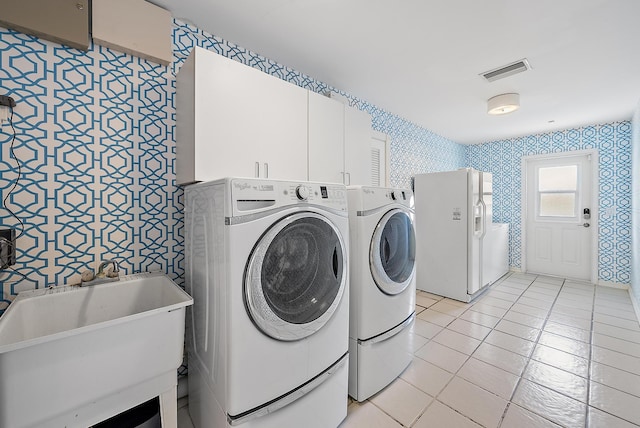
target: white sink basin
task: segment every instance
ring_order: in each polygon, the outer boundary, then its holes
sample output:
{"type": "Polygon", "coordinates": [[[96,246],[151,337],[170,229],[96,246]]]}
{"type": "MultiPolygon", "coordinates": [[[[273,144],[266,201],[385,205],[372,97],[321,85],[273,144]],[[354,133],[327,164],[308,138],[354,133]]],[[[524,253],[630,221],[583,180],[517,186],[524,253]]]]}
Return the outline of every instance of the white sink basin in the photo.
{"type": "Polygon", "coordinates": [[[85,287],[57,287],[20,293],[0,319],[0,427],[35,427],[39,426],[86,427],[99,422],[172,389],[177,385],[176,371],[182,362],[183,352],[185,308],[193,303],[193,299],[164,274],[142,274],[123,277],[120,281],[85,287]]]}

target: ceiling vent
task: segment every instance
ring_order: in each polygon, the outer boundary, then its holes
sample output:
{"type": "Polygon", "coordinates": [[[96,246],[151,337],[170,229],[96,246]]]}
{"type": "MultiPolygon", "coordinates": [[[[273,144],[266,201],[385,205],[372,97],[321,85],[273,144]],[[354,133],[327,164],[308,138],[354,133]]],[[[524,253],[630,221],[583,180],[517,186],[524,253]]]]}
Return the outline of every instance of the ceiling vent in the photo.
{"type": "Polygon", "coordinates": [[[509,76],[529,70],[531,68],[529,64],[527,59],[523,59],[518,61],[495,69],[482,73],[481,72],[481,76],[485,78],[488,82],[492,82],[509,76]]]}

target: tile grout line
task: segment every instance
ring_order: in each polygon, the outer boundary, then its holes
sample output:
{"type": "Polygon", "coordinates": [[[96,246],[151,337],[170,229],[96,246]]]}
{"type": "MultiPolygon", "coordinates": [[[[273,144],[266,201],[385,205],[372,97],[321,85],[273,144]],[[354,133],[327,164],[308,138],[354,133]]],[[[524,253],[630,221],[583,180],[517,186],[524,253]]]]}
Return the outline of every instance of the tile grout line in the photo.
{"type": "MultiPolygon", "coordinates": [[[[437,399],[441,392],[448,386],[451,381],[456,375],[456,374],[460,369],[468,360],[471,356],[467,356],[467,358],[460,368],[455,372],[451,378],[438,393],[433,396],[433,400],[423,409],[417,417],[410,425],[411,427],[417,423],[420,419],[427,411],[433,404],[437,399]]],[[[458,414],[475,423],[472,419],[452,408],[444,403],[439,402],[458,414]]],[[[427,343],[422,346],[425,346],[432,341],[437,334],[432,337],[428,339],[427,343]]],[[[446,324],[438,334],[442,331],[455,320],[454,320],[446,324]]],[[[432,306],[439,302],[445,300],[444,296],[443,298],[439,300],[431,306],[432,306]]],[[[445,345],[439,344],[442,346],[452,349],[445,345]]],[[[430,364],[434,364],[424,360],[430,364]]],[[[414,358],[415,356],[415,350],[414,352],[414,358]]],[[[425,310],[429,308],[428,306],[425,310]]],[[[436,343],[440,344],[437,341],[436,343]]],[[[441,368],[438,365],[437,367],[441,368]]],[[[420,357],[416,357],[420,359],[420,357]]],[[[446,371],[448,370],[442,369],[446,371]]],[[[432,395],[426,394],[430,396],[432,395]]],[[[458,317],[455,318],[458,319],[458,317]]]]}
{"type": "MultiPolygon", "coordinates": [[[[411,383],[401,378],[402,373],[410,366],[408,366],[403,371],[392,383],[401,380],[422,392],[428,396],[433,398],[431,401],[418,415],[408,426],[404,424],[389,413],[374,403],[371,399],[378,394],[388,387],[391,383],[377,393],[372,396],[368,398],[362,403],[369,402],[375,407],[388,416],[394,421],[398,423],[401,427],[405,427],[409,428],[414,425],[433,403],[437,398],[432,396],[411,383]]],[[[437,300],[432,306],[439,302],[444,300],[446,298],[442,296],[442,298],[437,300]]],[[[415,304],[423,308],[419,313],[423,312],[430,307],[424,307],[422,306],[415,304]]],[[[430,338],[424,346],[431,341],[432,338],[430,338]]],[[[415,351],[413,351],[413,357],[415,357],[415,351]]],[[[416,310],[416,319],[418,314],[416,310]]]]}
{"type": "MultiPolygon", "coordinates": [[[[512,401],[515,394],[522,379],[522,375],[526,369],[528,365],[531,358],[529,353],[527,361],[520,374],[517,381],[515,386],[501,417],[499,422],[498,427],[501,427],[503,423],[507,413],[513,401],[512,401]]],[[[518,297],[518,298],[509,309],[515,305],[515,302],[519,301],[523,294],[528,290],[538,277],[538,275],[525,289],[518,297]]],[[[532,353],[535,348],[535,343],[533,348],[532,353]]],[[[541,333],[537,336],[539,337],[541,333]]],[[[542,331],[542,328],[539,330],[542,331]]]]}
{"type": "MultiPolygon", "coordinates": [[[[612,389],[616,390],[625,394],[634,395],[622,390],[597,381],[592,380],[593,352],[595,332],[595,324],[599,322],[595,318],[597,314],[596,305],[598,298],[598,291],[600,286],[593,284],[593,292],[591,298],[592,304],[588,346],[589,344],[587,378],[587,389],[585,423],[585,428],[589,427],[589,409],[592,408],[597,409],[601,412],[631,423],[632,422],[618,415],[591,405],[591,383],[597,383],[612,389]]],[[[628,373],[635,374],[619,368],[608,363],[594,361],[596,363],[615,368],[628,373]]],[[[625,355],[629,355],[614,349],[602,347],[604,349],[625,355]]],[[[617,338],[604,333],[599,333],[608,337],[617,338]]],[[[610,315],[610,316],[618,318],[614,315],[610,315]]],[[[628,342],[626,339],[620,339],[628,342]]],[[[618,326],[613,327],[624,328],[618,326]]]]}
{"type": "MultiPolygon", "coordinates": [[[[591,405],[590,402],[590,398],[591,382],[596,383],[625,394],[635,396],[625,391],[601,382],[591,380],[592,361],[593,347],[593,340],[596,332],[594,330],[594,325],[597,321],[595,319],[595,302],[597,299],[597,285],[594,288],[594,305],[592,315],[592,326],[591,335],[589,367],[588,398],[589,401],[587,410],[591,407],[598,410],[603,413],[607,414],[624,421],[635,425],[635,423],[628,420],[620,415],[615,414],[608,411],[591,405]]],[[[623,369],[620,369],[612,365],[600,362],[595,362],[601,365],[612,367],[625,372],[630,373],[623,369]]],[[[602,349],[606,349],[610,351],[619,353],[625,355],[630,355],[613,349],[602,347],[602,349]]],[[[600,333],[608,337],[614,337],[603,333],[600,333]]],[[[623,340],[628,341],[624,339],[620,339],[623,340]]]]}
{"type": "MultiPolygon", "coordinates": [[[[554,307],[561,292],[565,285],[566,279],[563,280],[549,309],[535,341],[531,352],[527,358],[527,362],[523,368],[522,372],[518,379],[501,419],[498,428],[502,425],[507,412],[512,403],[517,390],[521,382],[524,378],[523,376],[527,369],[532,359],[532,356],[539,343],[540,338],[548,321],[554,307]]],[[[527,409],[528,411],[540,417],[553,423],[556,423],[547,417],[539,414],[531,410],[527,409]]],[[[523,293],[527,291],[535,282],[539,278],[539,274],[529,285],[523,293]]]]}
{"type": "MultiPolygon", "coordinates": [[[[445,390],[446,388],[457,375],[462,368],[473,356],[474,351],[469,355],[468,355],[464,362],[456,371],[452,377],[436,396],[434,397],[434,401],[436,401],[441,392],[445,390]]],[[[512,302],[508,309],[506,309],[505,314],[508,313],[515,304],[536,280],[538,276],[536,276],[522,291],[518,296],[516,300],[512,302]]],[[[480,423],[461,413],[457,410],[451,407],[445,403],[439,402],[441,403],[449,408],[467,419],[472,421],[481,425],[480,423]]],[[[507,400],[507,404],[503,413],[500,419],[498,426],[500,426],[509,407],[511,403],[511,399],[507,400]]],[[[503,398],[491,391],[489,391],[463,378],[460,378],[466,381],[483,390],[500,398],[503,398]]],[[[465,313],[473,308],[474,305],[480,301],[476,300],[462,313],[465,313]]],[[[489,287],[492,288],[501,284],[508,279],[512,275],[495,284],[489,287]]],[[[481,297],[485,297],[489,293],[490,289],[487,289],[481,297]]],[[[452,323],[459,318],[459,316],[454,320],[443,327],[443,330],[452,323]]],[[[435,342],[443,346],[458,352],[460,352],[446,345],[435,342]]],[[[484,338],[480,341],[480,345],[478,347],[483,343],[485,343],[486,338],[490,333],[484,338]]],[[[496,325],[505,318],[503,314],[501,317],[495,317],[501,319],[496,324],[496,325]]],[[[433,403],[431,403],[420,416],[421,417],[426,411],[433,403]]],[[[495,325],[491,329],[491,331],[497,331],[502,332],[499,330],[495,330],[495,325]]],[[[487,363],[486,364],[496,367],[493,364],[487,363]]],[[[521,380],[521,375],[517,377],[521,380]]],[[[501,332],[505,334],[510,334],[508,333],[501,332]]],[[[505,309],[504,307],[499,309],[505,309]]],[[[486,342],[486,343],[491,345],[490,343],[486,342]]],[[[428,340],[431,341],[433,338],[428,340]]],[[[518,381],[516,388],[519,383],[518,381]]],[[[505,348],[497,347],[503,349],[505,348]]],[[[511,397],[513,397],[513,392],[511,397]]],[[[485,314],[480,312],[478,313],[485,314]]],[[[514,392],[515,394],[515,387],[514,392]]],[[[490,315],[495,316],[496,315],[490,315]]]]}
{"type": "MultiPolygon", "coordinates": [[[[505,408],[498,425],[499,428],[504,421],[507,412],[512,404],[517,404],[512,401],[516,391],[521,382],[523,375],[531,360],[534,351],[544,330],[544,328],[551,314],[551,311],[559,296],[565,281],[563,278],[563,282],[560,286],[549,309],[542,325],[539,329],[539,333],[537,336],[535,341],[531,341],[534,345],[530,354],[525,357],[527,361],[521,372],[511,395],[507,401],[507,405],[505,408]]],[[[516,300],[514,300],[505,313],[500,319],[496,325],[500,323],[500,321],[505,320],[504,317],[523,296],[537,280],[541,275],[535,275],[535,277],[520,294],[516,300]]],[[[514,337],[521,338],[518,336],[512,335],[512,334],[496,330],[494,325],[493,331],[497,331],[514,337]]],[[[551,421],[548,418],[532,411],[532,413],[546,420],[551,421]]],[[[499,348],[511,352],[513,351],[497,346],[499,348]]],[[[524,325],[529,328],[535,328],[528,325],[524,325]]],[[[524,314],[537,318],[539,318],[528,314],[524,314]]],[[[527,306],[529,306],[524,303],[520,303],[527,306]]],[[[529,339],[520,338],[524,340],[528,340],[529,339]]],[[[487,363],[488,364],[497,367],[495,365],[487,363]]],[[[483,339],[482,343],[485,343],[483,339]]]]}
{"type": "Polygon", "coordinates": [[[587,379],[587,392],[586,403],[587,405],[585,411],[585,428],[589,428],[589,409],[591,405],[591,375],[592,367],[593,347],[594,331],[595,309],[597,289],[595,284],[593,288],[592,301],[592,305],[590,325],[590,334],[589,353],[587,379]]]}
{"type": "MultiPolygon", "coordinates": [[[[451,378],[434,398],[432,402],[423,411],[413,423],[417,422],[433,403],[433,401],[437,401],[438,397],[444,391],[454,378],[456,378],[459,372],[466,363],[473,357],[473,353],[477,350],[477,346],[476,349],[469,355],[467,357],[461,366],[457,369],[451,378]]],[[[535,281],[539,275],[536,276],[526,287],[520,294],[516,300],[512,302],[508,309],[505,311],[505,315],[515,304],[519,299],[529,288],[535,281]]],[[[440,401],[438,402],[444,405],[458,414],[469,420],[482,426],[480,423],[463,414],[456,409],[452,408],[447,404],[440,401]]],[[[498,424],[498,428],[502,423],[505,415],[511,403],[511,399],[506,400],[507,404],[498,424]]],[[[500,398],[504,399],[504,398],[480,386],[461,377],[462,379],[483,390],[500,398]]],[[[480,301],[476,300],[462,313],[465,313],[470,310],[471,310],[474,305],[480,301]]],[[[501,284],[508,279],[511,275],[510,276],[497,283],[489,287],[492,288],[501,284]]],[[[456,317],[455,319],[445,325],[442,330],[446,329],[451,323],[460,318],[461,315],[456,317]]],[[[491,290],[487,289],[480,297],[484,298],[491,290]]],[[[435,342],[442,346],[453,350],[459,352],[461,352],[457,350],[449,347],[449,346],[435,342]]],[[[489,333],[484,339],[480,340],[480,344],[478,347],[485,342],[486,337],[491,333],[489,333]]],[[[495,317],[500,319],[496,325],[503,320],[504,315],[500,317],[495,317]]],[[[491,332],[495,330],[495,326],[491,328],[491,332]]],[[[514,389],[514,394],[516,388],[519,383],[519,380],[514,389]]],[[[493,364],[487,363],[486,364],[493,366],[493,364]]],[[[517,377],[521,380],[521,375],[517,377]]],[[[430,342],[433,338],[429,339],[429,343],[430,342]]],[[[503,307],[499,309],[504,309],[503,307]]],[[[491,345],[488,341],[487,343],[491,345]]],[[[505,348],[497,347],[503,349],[505,348]]],[[[513,397],[513,392],[511,397],[513,397]]],[[[462,354],[466,355],[465,353],[462,354]]],[[[488,305],[491,306],[493,305],[488,305]]],[[[455,330],[450,330],[453,331],[455,330]]],[[[501,330],[496,330],[499,331],[501,330]]],[[[509,333],[504,333],[507,334],[509,333]]]]}
{"type": "MultiPolygon", "coordinates": [[[[460,366],[453,374],[453,375],[441,389],[438,393],[433,396],[433,400],[429,404],[418,416],[413,422],[410,426],[413,426],[427,411],[433,404],[436,401],[445,406],[466,419],[481,426],[483,425],[479,423],[455,409],[451,407],[445,403],[438,401],[438,396],[444,391],[454,378],[456,378],[457,374],[467,362],[471,359],[472,355],[468,355],[464,353],[445,345],[438,342],[434,342],[441,346],[445,347],[454,351],[459,352],[466,356],[466,358],[460,366]]],[[[473,307],[477,301],[477,300],[472,303],[470,302],[467,303],[471,303],[460,315],[455,317],[455,319],[449,322],[444,326],[442,328],[438,334],[447,328],[451,324],[458,319],[465,313],[473,307]]],[[[450,373],[449,371],[438,366],[428,361],[422,360],[450,373]]],[[[437,334],[428,340],[427,344],[430,343],[437,334]]],[[[435,303],[437,303],[442,301],[447,298],[442,297],[444,298],[439,300],[435,303]]],[[[490,290],[486,290],[483,294],[483,297],[490,290]]],[[[498,283],[494,284],[495,285],[502,283],[505,280],[503,280],[498,283]]],[[[484,343],[484,339],[479,342],[484,343]]],[[[430,308],[429,306],[425,310],[430,308]]],[[[490,288],[494,286],[492,285],[490,288]]],[[[420,359],[422,358],[416,357],[420,359]]],[[[414,354],[415,357],[415,351],[414,354]]]]}
{"type": "MultiPolygon", "coordinates": [[[[553,311],[561,297],[566,297],[567,293],[571,297],[574,293],[569,292],[571,287],[567,287],[567,282],[571,282],[568,279],[563,279],[561,284],[556,284],[548,283],[557,287],[557,291],[551,303],[541,326],[535,340],[530,342],[534,343],[532,350],[526,358],[526,362],[515,386],[510,398],[507,400],[507,404],[500,419],[498,426],[502,426],[504,422],[507,413],[510,408],[512,403],[518,405],[512,401],[519,386],[521,385],[524,373],[531,364],[532,356],[535,351],[536,347],[540,346],[541,335],[545,332],[545,329],[554,313],[553,311]]],[[[584,427],[587,428],[589,425],[589,410],[591,407],[591,385],[592,379],[591,374],[593,363],[592,356],[593,358],[593,347],[594,327],[596,311],[595,306],[597,299],[597,287],[594,286],[590,296],[591,307],[589,325],[590,330],[589,333],[589,337],[588,365],[586,379],[587,383],[586,390],[586,397],[584,402],[571,396],[565,394],[547,386],[542,385],[542,386],[571,399],[586,405],[584,413],[585,418],[584,427]]],[[[449,409],[467,420],[477,423],[475,420],[467,416],[454,408],[450,407],[449,405],[438,400],[438,398],[441,394],[450,384],[454,378],[459,377],[463,380],[467,381],[465,378],[458,376],[465,364],[469,362],[477,348],[469,355],[449,346],[433,341],[436,343],[444,347],[464,354],[465,358],[459,368],[454,373],[444,370],[452,374],[452,376],[448,381],[440,390],[438,393],[433,396],[425,392],[427,396],[432,398],[431,402],[424,408],[408,426],[414,426],[427,411],[433,406],[435,401],[437,401],[449,409]]],[[[526,293],[531,290],[531,287],[535,284],[539,277],[537,275],[521,292],[514,301],[504,300],[510,303],[509,307],[501,317],[497,317],[493,316],[500,319],[496,324],[505,319],[504,317],[512,310],[514,305],[519,302],[520,298],[526,293]]],[[[480,301],[476,300],[463,311],[460,315],[456,315],[452,321],[443,326],[438,326],[442,329],[439,331],[450,330],[447,328],[457,320],[461,319],[461,317],[475,306],[475,304],[480,301]]],[[[548,416],[544,416],[534,411],[524,408],[526,409],[542,419],[553,422],[548,416]]],[[[473,385],[498,397],[502,398],[501,396],[474,383],[469,381],[473,385]]],[[[472,324],[476,324],[488,328],[486,325],[467,320],[466,321],[472,324]]],[[[466,334],[457,332],[456,330],[451,330],[452,331],[477,340],[474,336],[469,336],[466,334]]],[[[437,334],[427,340],[424,346],[428,343],[432,341],[437,334]]],[[[488,335],[488,333],[480,342],[479,346],[483,343],[489,343],[484,341],[488,335]]],[[[498,286],[508,279],[507,278],[494,285],[498,286]]],[[[490,328],[490,331],[498,331],[495,326],[490,328]]],[[[398,422],[401,425],[405,426],[390,415],[389,415],[393,420],[398,422]]],[[[411,382],[404,380],[406,382],[410,385],[415,387],[411,382]]],[[[421,312],[431,307],[421,307],[423,308],[421,312]]],[[[530,328],[536,328],[525,324],[521,324],[530,328]]],[[[492,366],[501,368],[490,363],[486,363],[492,366]]],[[[530,381],[533,383],[538,384],[536,381],[530,381]]],[[[443,298],[437,301],[442,301],[445,299],[443,298]]],[[[519,336],[513,334],[514,338],[519,336]]],[[[489,303],[486,303],[490,306],[494,306],[489,303]]],[[[414,358],[416,358],[415,351],[414,352],[414,358]]],[[[423,360],[431,364],[428,360],[423,360]]],[[[489,294],[485,294],[484,298],[489,294]]],[[[604,413],[610,414],[608,411],[604,413]]],[[[478,313],[483,314],[483,311],[478,313]]],[[[436,365],[436,367],[443,368],[436,365]]],[[[505,308],[500,307],[501,309],[505,309],[505,308]]],[[[512,335],[509,333],[504,334],[512,335]]],[[[564,324],[561,321],[560,324],[564,324]]],[[[580,327],[574,327],[580,329],[580,327]]],[[[508,349],[502,348],[508,351],[508,349]]],[[[416,357],[418,358],[422,360],[420,357],[416,357]]],[[[614,415],[616,417],[620,416],[614,415]]]]}

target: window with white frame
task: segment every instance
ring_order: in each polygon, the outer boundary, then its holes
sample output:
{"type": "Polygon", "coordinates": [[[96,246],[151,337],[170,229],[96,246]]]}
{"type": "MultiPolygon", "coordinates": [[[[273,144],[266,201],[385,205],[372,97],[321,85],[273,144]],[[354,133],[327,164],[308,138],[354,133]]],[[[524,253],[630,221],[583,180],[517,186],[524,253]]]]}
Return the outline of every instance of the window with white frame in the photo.
{"type": "Polygon", "coordinates": [[[537,181],[538,211],[537,213],[539,217],[553,217],[576,218],[578,211],[578,194],[577,187],[578,183],[579,167],[577,164],[538,168],[537,181]]]}

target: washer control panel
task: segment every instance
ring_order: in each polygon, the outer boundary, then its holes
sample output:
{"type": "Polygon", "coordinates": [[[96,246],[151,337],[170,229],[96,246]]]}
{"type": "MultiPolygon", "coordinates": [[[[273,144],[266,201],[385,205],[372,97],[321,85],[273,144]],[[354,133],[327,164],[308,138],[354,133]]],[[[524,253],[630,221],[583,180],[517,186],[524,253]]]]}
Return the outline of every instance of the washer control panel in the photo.
{"type": "Polygon", "coordinates": [[[239,212],[256,211],[297,204],[306,204],[321,206],[341,211],[347,211],[347,194],[345,185],[307,182],[298,182],[252,179],[245,179],[235,178],[230,180],[233,209],[239,212]]]}
{"type": "Polygon", "coordinates": [[[307,186],[303,185],[298,185],[295,190],[296,197],[300,200],[302,201],[306,201],[308,199],[309,195],[309,189],[307,186]]]}
{"type": "Polygon", "coordinates": [[[343,185],[333,184],[309,183],[302,183],[300,184],[292,183],[283,190],[283,194],[291,201],[306,202],[314,204],[333,207],[334,208],[344,206],[346,207],[346,189],[343,185]]]}

